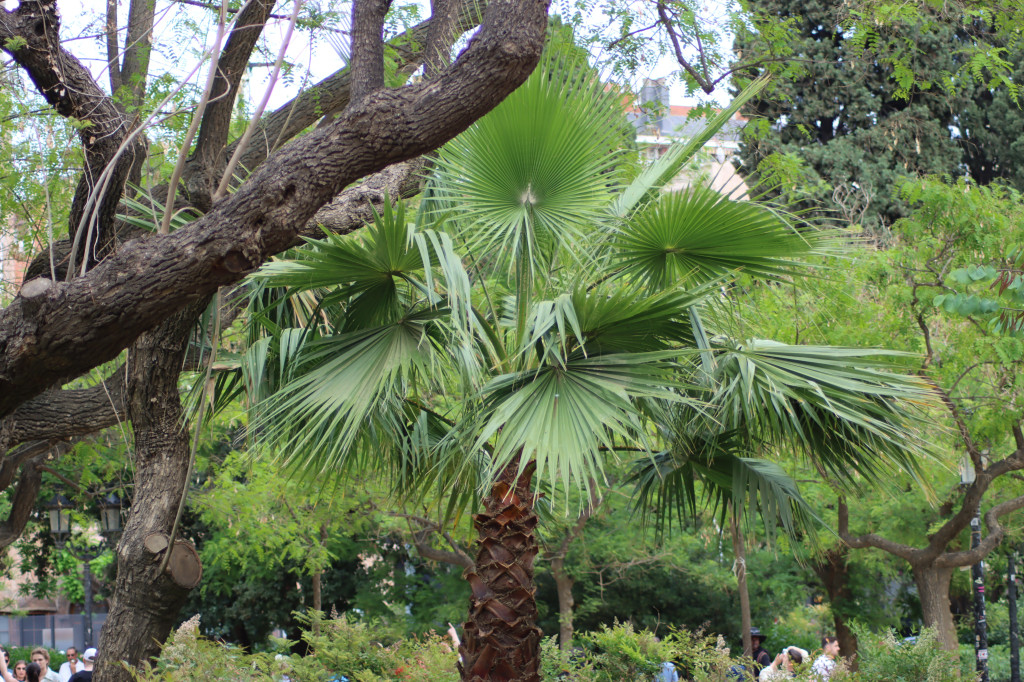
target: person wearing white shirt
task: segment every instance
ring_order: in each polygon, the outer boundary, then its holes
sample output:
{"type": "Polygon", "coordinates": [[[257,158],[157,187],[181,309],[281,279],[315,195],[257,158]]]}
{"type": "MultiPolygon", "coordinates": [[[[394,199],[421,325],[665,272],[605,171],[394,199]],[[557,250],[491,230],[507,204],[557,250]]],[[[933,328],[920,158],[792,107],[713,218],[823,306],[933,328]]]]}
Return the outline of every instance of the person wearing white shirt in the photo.
{"type": "Polygon", "coordinates": [[[42,647],[37,647],[32,650],[30,657],[31,662],[37,664],[40,669],[40,682],[59,682],[60,678],[58,673],[49,668],[50,656],[48,650],[42,647]]]}
{"type": "Polygon", "coordinates": [[[771,682],[795,678],[794,665],[802,663],[809,655],[807,651],[797,647],[788,647],[781,652],[768,667],[762,670],[758,678],[759,682],[771,682]]]}
{"type": "Polygon", "coordinates": [[[78,653],[76,647],[69,647],[66,651],[67,661],[60,666],[58,673],[61,682],[68,682],[74,673],[82,670],[82,665],[78,658],[78,653]]]}
{"type": "Polygon", "coordinates": [[[815,660],[811,671],[820,681],[825,682],[830,679],[837,664],[836,659],[839,653],[840,647],[838,640],[834,637],[827,636],[822,638],[823,653],[815,660]]]}

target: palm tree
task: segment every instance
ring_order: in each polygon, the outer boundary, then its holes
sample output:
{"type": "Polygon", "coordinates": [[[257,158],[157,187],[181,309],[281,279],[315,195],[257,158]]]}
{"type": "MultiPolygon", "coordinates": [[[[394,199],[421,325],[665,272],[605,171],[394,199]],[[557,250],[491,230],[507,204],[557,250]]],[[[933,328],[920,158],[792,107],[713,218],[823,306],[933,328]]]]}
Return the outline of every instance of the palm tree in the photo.
{"type": "Polygon", "coordinates": [[[936,402],[931,386],[919,377],[900,373],[896,358],[901,353],[831,347],[793,346],[762,340],[740,342],[719,338],[705,350],[709,372],[701,377],[712,386],[712,398],[700,413],[677,413],[666,427],[668,448],[654,457],[635,462],[636,507],[642,514],[653,515],[660,533],[670,529],[674,519],[697,515],[699,501],[728,518],[735,553],[745,655],[750,655],[750,604],[747,596],[742,527],[751,528],[759,519],[770,540],[776,525],[789,537],[802,539],[813,552],[816,548],[815,528],[820,522],[801,496],[797,485],[772,458],[791,453],[803,454],[824,478],[850,490],[881,481],[898,470],[918,474],[918,460],[928,452],[918,427],[924,420],[924,409],[936,402]]]}
{"type": "MultiPolygon", "coordinates": [[[[268,290],[279,286],[314,299],[305,324],[289,329],[273,322],[260,327],[266,336],[249,350],[250,391],[272,376],[275,392],[256,405],[252,424],[264,444],[277,450],[283,464],[316,480],[370,467],[387,474],[397,494],[443,498],[449,514],[474,503],[478,545],[474,568],[465,574],[473,593],[460,652],[464,680],[538,680],[539,639],[532,564],[537,553],[536,477],[543,482],[573,486],[585,492],[603,480],[603,462],[623,448],[644,449],[655,462],[663,436],[657,427],[679,414],[702,413],[707,396],[694,391],[702,362],[695,350],[695,311],[741,270],[769,279],[787,275],[817,244],[759,205],[731,201],[701,188],[663,197],[658,191],[709,137],[711,132],[672,152],[633,178],[622,148],[625,123],[617,95],[605,91],[591,73],[552,58],[499,107],[440,152],[412,225],[401,207],[383,212],[363,234],[325,239],[263,269],[257,277],[268,290]]],[[[714,121],[721,126],[759,85],[714,121]]],[[[879,461],[867,453],[852,466],[879,461]]]]}

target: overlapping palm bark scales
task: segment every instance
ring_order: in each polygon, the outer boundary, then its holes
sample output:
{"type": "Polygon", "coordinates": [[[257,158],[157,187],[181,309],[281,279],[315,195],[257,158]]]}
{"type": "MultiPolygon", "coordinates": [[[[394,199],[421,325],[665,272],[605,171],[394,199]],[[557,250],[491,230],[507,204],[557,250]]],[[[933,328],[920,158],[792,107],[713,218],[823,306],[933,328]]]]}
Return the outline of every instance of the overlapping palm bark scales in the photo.
{"type": "Polygon", "coordinates": [[[474,568],[464,574],[472,589],[468,620],[465,625],[465,637],[460,647],[462,679],[468,682],[539,682],[539,650],[541,631],[535,624],[538,618],[533,573],[538,547],[534,532],[539,520],[533,506],[537,495],[530,490],[534,467],[532,463],[519,475],[519,461],[515,460],[507,466],[492,487],[490,496],[484,500],[485,511],[473,517],[478,536],[478,550],[474,568]]]}

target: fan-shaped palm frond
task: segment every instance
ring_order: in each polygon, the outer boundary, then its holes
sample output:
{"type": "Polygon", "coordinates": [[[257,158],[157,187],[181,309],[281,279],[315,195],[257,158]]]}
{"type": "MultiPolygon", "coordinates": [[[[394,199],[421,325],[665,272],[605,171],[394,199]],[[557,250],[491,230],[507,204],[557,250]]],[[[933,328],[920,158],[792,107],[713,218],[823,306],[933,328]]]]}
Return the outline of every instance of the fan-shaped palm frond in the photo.
{"type": "Polygon", "coordinates": [[[920,457],[927,454],[928,446],[920,431],[925,409],[937,404],[933,387],[921,377],[902,373],[896,359],[906,354],[887,351],[814,346],[792,346],[764,340],[724,343],[717,359],[718,394],[711,401],[718,407],[723,428],[746,430],[752,437],[780,449],[798,449],[836,481],[853,485],[858,475],[877,483],[896,471],[918,474],[920,457]]]}
{"type": "Polygon", "coordinates": [[[723,517],[731,509],[751,527],[759,516],[770,541],[778,524],[791,537],[800,534],[813,543],[820,522],[801,495],[795,482],[778,464],[764,459],[745,456],[751,451],[744,433],[711,428],[675,434],[671,449],[635,462],[630,480],[635,486],[635,507],[645,522],[653,520],[659,533],[666,533],[675,522],[682,523],[685,516],[696,516],[699,507],[706,506],[723,517]]]}
{"type": "Polygon", "coordinates": [[[605,218],[611,195],[607,189],[616,182],[613,169],[622,148],[623,106],[614,92],[606,92],[599,80],[590,71],[559,72],[557,78],[543,65],[495,110],[439,151],[431,198],[439,208],[458,207],[453,214],[472,253],[494,258],[510,270],[528,268],[515,276],[544,271],[557,248],[589,231],[605,218]]]}
{"type": "Polygon", "coordinates": [[[435,387],[436,378],[444,375],[437,365],[446,362],[447,354],[439,351],[447,344],[439,322],[448,314],[445,309],[414,312],[388,325],[324,338],[305,345],[297,363],[303,369],[258,409],[255,423],[266,442],[275,444],[285,465],[294,466],[313,477],[343,469],[360,432],[370,420],[395,419],[389,413],[404,411],[404,399],[414,381],[435,387]]]}
{"type": "Polygon", "coordinates": [[[621,276],[643,280],[654,288],[662,288],[679,282],[702,283],[741,271],[765,279],[775,279],[792,274],[802,265],[795,260],[813,253],[820,239],[814,235],[801,235],[772,212],[752,202],[734,201],[709,188],[694,186],[686,190],[666,195],[622,225],[613,240],[615,261],[621,269],[621,276]]]}
{"type": "Polygon", "coordinates": [[[643,427],[643,416],[636,402],[640,397],[674,401],[682,398],[674,390],[679,383],[672,363],[679,358],[679,351],[613,354],[567,360],[562,367],[549,365],[533,370],[496,377],[483,388],[483,423],[472,431],[476,434],[475,448],[494,440],[494,468],[498,471],[519,455],[523,464],[535,459],[539,476],[569,482],[586,489],[590,480],[603,480],[603,458],[623,441],[646,444],[647,436],[643,427]]]}

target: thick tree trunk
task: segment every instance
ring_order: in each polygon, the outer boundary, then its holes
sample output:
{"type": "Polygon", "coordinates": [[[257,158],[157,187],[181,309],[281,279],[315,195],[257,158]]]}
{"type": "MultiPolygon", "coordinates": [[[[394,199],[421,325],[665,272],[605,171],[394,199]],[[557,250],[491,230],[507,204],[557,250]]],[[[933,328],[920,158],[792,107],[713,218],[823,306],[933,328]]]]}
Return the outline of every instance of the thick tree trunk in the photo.
{"type": "Polygon", "coordinates": [[[840,655],[848,660],[850,669],[855,671],[858,666],[857,654],[858,642],[856,635],[850,628],[845,615],[852,596],[848,580],[848,548],[843,547],[827,551],[822,560],[812,566],[823,584],[828,596],[834,623],[835,634],[840,646],[840,655]]]}
{"type": "Polygon", "coordinates": [[[519,460],[515,459],[503,471],[484,502],[485,511],[473,517],[478,534],[478,549],[474,568],[464,573],[472,589],[469,613],[464,629],[465,634],[459,649],[461,657],[459,668],[464,682],[539,682],[540,630],[536,624],[538,614],[535,601],[534,562],[538,549],[534,533],[538,520],[534,507],[535,496],[530,489],[534,466],[530,465],[521,476],[517,476],[519,460]]]}
{"type": "Polygon", "coordinates": [[[119,546],[114,605],[103,628],[95,677],[104,682],[131,682],[134,678],[125,665],[134,666],[156,655],[175,622],[189,592],[159,570],[160,560],[143,545],[144,538],[153,533],[170,534],[185,485],[190,452],[188,430],[183,423],[178,388],[178,377],[199,307],[193,304],[151,331],[141,335],[130,351],[128,371],[129,407],[134,433],[135,486],[130,513],[119,546]]]}
{"type": "Polygon", "coordinates": [[[935,628],[938,632],[940,643],[945,650],[955,651],[959,648],[949,600],[949,589],[953,568],[938,568],[931,565],[912,567],[914,578],[918,591],[922,608],[922,613],[925,626],[935,628]]]}
{"type": "Polygon", "coordinates": [[[564,565],[565,560],[563,555],[552,560],[551,565],[553,577],[555,581],[558,600],[559,616],[559,644],[562,651],[568,651],[571,647],[574,633],[573,622],[574,599],[572,591],[574,580],[566,573],[564,565]]]}
{"type": "Polygon", "coordinates": [[[737,584],[740,603],[741,625],[743,648],[743,656],[748,657],[753,655],[752,637],[750,633],[751,627],[751,611],[748,587],[746,577],[745,550],[744,542],[739,530],[737,521],[734,513],[730,515],[730,527],[736,567],[737,584]]]}

